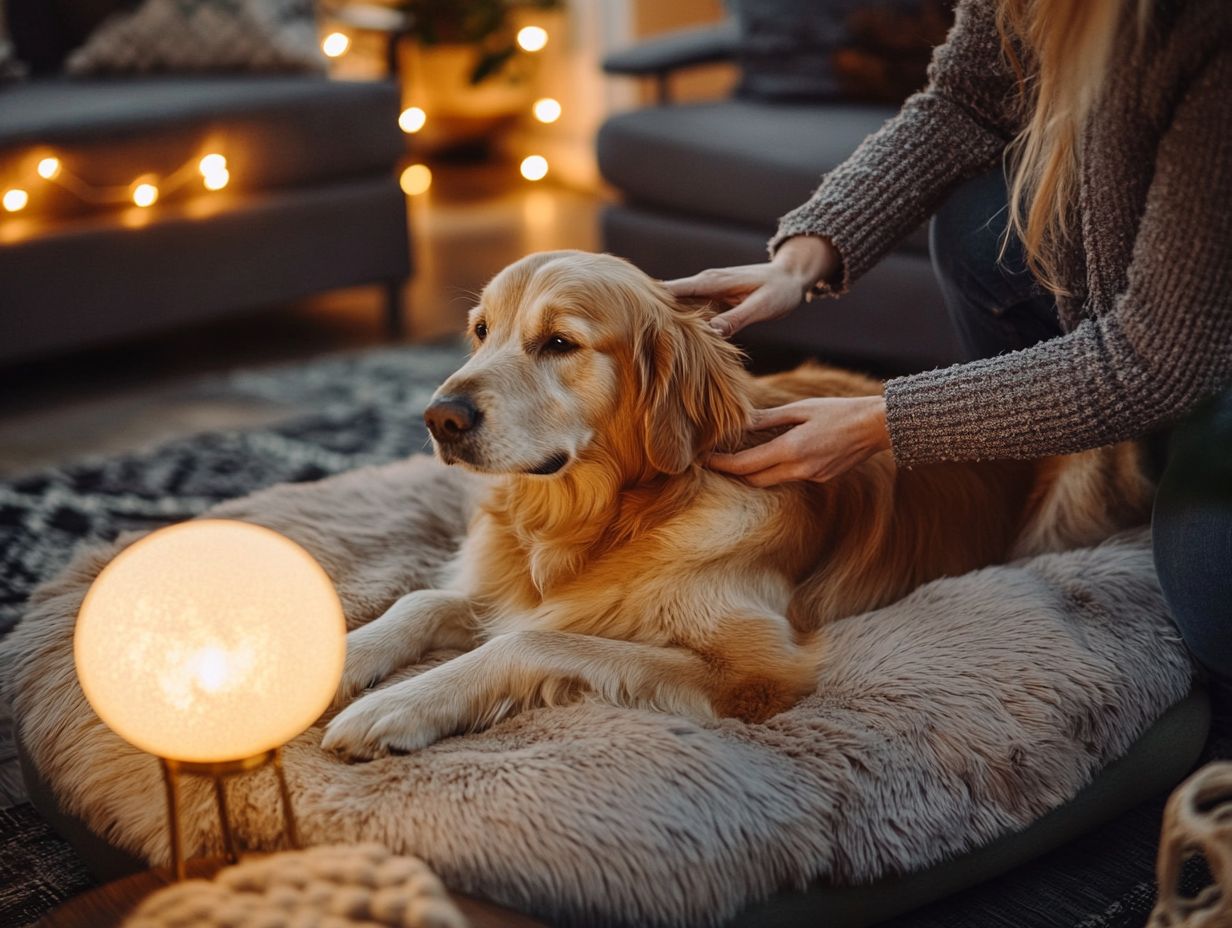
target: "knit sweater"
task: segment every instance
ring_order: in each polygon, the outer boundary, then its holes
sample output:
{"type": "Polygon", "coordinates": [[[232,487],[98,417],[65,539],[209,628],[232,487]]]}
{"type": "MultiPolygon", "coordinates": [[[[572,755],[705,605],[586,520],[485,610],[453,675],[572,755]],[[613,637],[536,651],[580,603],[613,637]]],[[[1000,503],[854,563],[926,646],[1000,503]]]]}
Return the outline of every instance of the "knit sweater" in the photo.
{"type": "MultiPolygon", "coordinates": [[[[906,465],[940,461],[1033,457],[1072,452],[1134,437],[1173,420],[1232,380],[1232,8],[1227,0],[1161,0],[1153,5],[1153,26],[1140,42],[1133,15],[1127,15],[1116,40],[1113,69],[1103,97],[1084,128],[1077,212],[1079,231],[1061,257],[1062,281],[1072,296],[1057,301],[1063,335],[1017,352],[891,380],[885,385],[887,423],[896,459],[906,465]]],[[[1006,145],[1022,127],[1023,107],[995,25],[995,0],[961,0],[948,40],[934,53],[926,89],[908,99],[899,113],[828,176],[810,200],[782,218],[770,251],[795,234],[828,236],[842,258],[842,272],[834,290],[840,294],[898,241],[935,211],[956,183],[1000,165],[1006,145]]]]}

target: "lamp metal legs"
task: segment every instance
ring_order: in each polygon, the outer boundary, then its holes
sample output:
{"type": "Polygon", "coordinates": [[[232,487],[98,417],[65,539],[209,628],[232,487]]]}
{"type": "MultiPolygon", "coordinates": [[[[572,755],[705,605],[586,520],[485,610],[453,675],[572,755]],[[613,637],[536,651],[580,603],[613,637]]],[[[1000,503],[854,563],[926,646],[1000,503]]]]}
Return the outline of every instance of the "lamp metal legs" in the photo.
{"type": "Polygon", "coordinates": [[[196,763],[160,758],[164,781],[168,811],[168,826],[173,871],[177,880],[185,880],[187,868],[182,845],[182,832],[178,806],[179,778],[183,775],[201,776],[211,779],[217,813],[219,818],[225,856],[228,863],[238,862],[238,845],[229,820],[225,787],[225,780],[230,777],[250,772],[271,764],[277,781],[283,816],[283,835],[286,845],[291,848],[299,848],[299,837],[289,791],[278,748],[262,754],[232,762],[208,763],[196,763]]]}

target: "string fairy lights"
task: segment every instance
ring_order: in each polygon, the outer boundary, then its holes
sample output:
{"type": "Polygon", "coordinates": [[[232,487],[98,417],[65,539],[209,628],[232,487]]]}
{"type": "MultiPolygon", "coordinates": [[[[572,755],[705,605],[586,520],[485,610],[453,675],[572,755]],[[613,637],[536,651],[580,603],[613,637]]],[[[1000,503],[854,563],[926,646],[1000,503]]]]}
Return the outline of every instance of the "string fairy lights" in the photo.
{"type": "MultiPolygon", "coordinates": [[[[544,26],[530,24],[519,28],[514,37],[517,46],[524,52],[532,54],[542,51],[549,43],[550,35],[544,26]]],[[[431,172],[425,164],[412,164],[403,171],[399,179],[401,187],[408,196],[416,196],[425,192],[431,184],[431,172]]],[[[321,37],[321,51],[330,59],[340,59],[351,51],[353,44],[350,36],[340,31],[330,31],[321,37]]],[[[430,117],[422,106],[410,105],[400,111],[397,124],[404,134],[413,135],[424,129],[430,117]]],[[[544,125],[556,123],[562,116],[563,108],[559,100],[551,97],[543,97],[535,100],[531,107],[531,114],[536,121],[544,125]]],[[[520,175],[530,181],[538,181],[547,176],[550,167],[547,160],[542,154],[530,154],[520,162],[520,175]]],[[[206,189],[215,190],[225,186],[227,175],[224,164],[218,171],[208,172],[203,160],[201,170],[206,189]]]]}
{"type": "MultiPolygon", "coordinates": [[[[210,152],[197,159],[191,160],[164,178],[150,173],[141,175],[126,186],[100,186],[87,182],[68,169],[60,157],[52,155],[42,157],[35,166],[34,173],[46,184],[53,184],[73,195],[83,202],[96,205],[116,205],[128,203],[141,209],[148,209],[193,181],[198,175],[205,191],[216,192],[228,187],[231,177],[226,157],[219,152],[210,152]]],[[[24,186],[14,186],[7,189],[0,198],[0,205],[8,214],[25,211],[31,202],[31,190],[24,186]]]]}

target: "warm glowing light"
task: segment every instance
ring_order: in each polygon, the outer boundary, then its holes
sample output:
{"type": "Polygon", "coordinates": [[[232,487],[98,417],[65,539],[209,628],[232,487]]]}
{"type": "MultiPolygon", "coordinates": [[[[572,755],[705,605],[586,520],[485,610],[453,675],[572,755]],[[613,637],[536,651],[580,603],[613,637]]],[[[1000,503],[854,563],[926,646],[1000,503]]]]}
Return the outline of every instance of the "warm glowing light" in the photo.
{"type": "Polygon", "coordinates": [[[413,134],[421,130],[424,126],[426,122],[426,112],[420,107],[412,106],[402,111],[398,119],[399,126],[404,133],[413,134]]]}
{"type": "Polygon", "coordinates": [[[203,177],[207,177],[211,174],[227,171],[227,159],[221,154],[215,153],[211,153],[202,157],[199,162],[199,170],[203,177]]]}
{"type": "Polygon", "coordinates": [[[522,175],[525,179],[533,181],[538,181],[542,179],[547,175],[549,168],[546,158],[540,155],[532,155],[527,157],[521,162],[520,169],[522,175]]]}
{"type": "Polygon", "coordinates": [[[135,205],[142,208],[146,208],[151,206],[159,199],[159,191],[157,186],[151,183],[143,182],[135,185],[132,190],[132,200],[135,205]]]}
{"type": "Polygon", "coordinates": [[[424,164],[413,164],[406,168],[400,176],[400,187],[409,196],[416,196],[424,193],[430,188],[432,181],[432,174],[430,168],[424,164]]]}
{"type": "Polygon", "coordinates": [[[540,26],[526,26],[519,30],[516,37],[518,45],[524,50],[530,52],[536,52],[542,50],[548,42],[548,33],[540,26]]]}
{"type": "Polygon", "coordinates": [[[351,41],[349,37],[343,33],[339,32],[333,32],[326,36],[321,43],[322,50],[327,57],[334,58],[340,57],[346,53],[350,47],[351,41]]]}
{"type": "Polygon", "coordinates": [[[121,552],[96,578],[78,614],[74,645],[77,672],[86,697],[101,719],[125,740],[150,753],[182,761],[213,762],[248,758],[283,744],[311,725],[326,708],[340,680],[345,654],[345,625],[339,600],[327,575],[306,550],[270,529],[230,520],[194,520],[154,532],[121,552]]]}
{"type": "Polygon", "coordinates": [[[7,212],[18,212],[22,210],[27,206],[29,198],[28,194],[25,190],[18,188],[13,188],[6,191],[0,201],[7,212]]]}
{"type": "Polygon", "coordinates": [[[223,189],[229,184],[230,174],[224,167],[224,169],[212,171],[204,176],[203,180],[203,184],[206,189],[212,191],[217,191],[223,189]]]}
{"type": "Polygon", "coordinates": [[[59,159],[55,157],[46,157],[39,161],[37,167],[37,172],[39,176],[46,180],[53,180],[61,173],[61,163],[59,159]]]}
{"type": "Polygon", "coordinates": [[[542,98],[533,103],[532,110],[534,116],[539,122],[547,124],[553,123],[559,119],[562,113],[562,108],[560,102],[552,98],[542,98]]]}

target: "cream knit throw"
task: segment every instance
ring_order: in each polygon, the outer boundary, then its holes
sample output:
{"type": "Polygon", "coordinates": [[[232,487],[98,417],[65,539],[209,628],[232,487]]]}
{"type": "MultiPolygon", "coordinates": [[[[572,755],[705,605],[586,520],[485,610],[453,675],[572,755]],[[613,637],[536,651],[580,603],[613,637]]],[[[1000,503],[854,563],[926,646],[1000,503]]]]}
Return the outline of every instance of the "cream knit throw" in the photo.
{"type": "Polygon", "coordinates": [[[260,925],[264,928],[465,928],[466,922],[435,875],[418,858],[394,855],[378,844],[324,846],[245,861],[220,871],[213,881],[193,880],[178,883],[152,894],[124,923],[124,928],[164,928],[181,925],[208,928],[260,925]]]}

